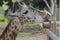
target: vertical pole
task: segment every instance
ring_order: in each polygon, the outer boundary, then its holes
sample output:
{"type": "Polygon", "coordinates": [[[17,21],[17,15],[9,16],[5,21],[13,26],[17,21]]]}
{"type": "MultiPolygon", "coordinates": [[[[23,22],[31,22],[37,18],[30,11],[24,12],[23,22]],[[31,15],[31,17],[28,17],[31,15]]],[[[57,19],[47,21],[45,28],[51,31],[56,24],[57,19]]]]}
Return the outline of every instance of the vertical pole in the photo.
{"type": "Polygon", "coordinates": [[[50,30],[56,34],[56,26],[57,28],[56,19],[56,7],[57,9],[56,4],[56,0],[51,0],[51,15],[52,13],[51,20],[51,25],[50,23],[51,27],[50,30]]]}

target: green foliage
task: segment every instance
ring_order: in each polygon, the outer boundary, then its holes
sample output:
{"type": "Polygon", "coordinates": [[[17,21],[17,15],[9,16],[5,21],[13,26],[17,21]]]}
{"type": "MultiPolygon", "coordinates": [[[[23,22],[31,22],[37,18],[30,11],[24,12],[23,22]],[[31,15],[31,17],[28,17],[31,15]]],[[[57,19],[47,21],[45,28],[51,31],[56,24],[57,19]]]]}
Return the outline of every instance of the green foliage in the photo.
{"type": "Polygon", "coordinates": [[[6,22],[0,22],[0,27],[6,27],[8,23],[6,22]]]}
{"type": "Polygon", "coordinates": [[[29,34],[24,32],[20,32],[18,35],[18,37],[32,37],[32,34],[29,34]]]}
{"type": "Polygon", "coordinates": [[[8,19],[4,17],[0,17],[0,22],[8,22],[8,19]]]}
{"type": "Polygon", "coordinates": [[[3,1],[3,5],[2,6],[4,10],[7,10],[8,8],[8,4],[7,6],[8,2],[3,1]]]}
{"type": "Polygon", "coordinates": [[[23,25],[23,26],[32,28],[37,26],[41,26],[42,24],[42,22],[35,22],[33,23],[27,23],[23,25]]]}
{"type": "Polygon", "coordinates": [[[8,2],[3,1],[3,5],[1,6],[0,7],[0,16],[1,14],[0,19],[0,27],[5,27],[8,21],[8,19],[7,19],[3,16],[2,15],[4,14],[5,10],[9,9],[8,8],[8,4],[7,6],[8,2]]]}
{"type": "Polygon", "coordinates": [[[0,30],[0,34],[2,31],[4,30],[0,30]]]}
{"type": "Polygon", "coordinates": [[[13,3],[23,1],[21,0],[12,0],[13,3]]]}
{"type": "Polygon", "coordinates": [[[0,16],[0,27],[5,27],[8,23],[9,22],[8,19],[3,16],[0,16]]]}
{"type": "Polygon", "coordinates": [[[0,14],[4,13],[4,11],[3,7],[0,6],[0,14]]]}
{"type": "Polygon", "coordinates": [[[4,0],[3,3],[4,5],[8,4],[8,1],[5,2],[4,0]]]}
{"type": "Polygon", "coordinates": [[[0,14],[4,13],[6,9],[7,10],[8,9],[8,5],[5,5],[9,3],[4,1],[3,1],[3,5],[1,6],[0,7],[0,14]]]}
{"type": "Polygon", "coordinates": [[[59,20],[59,8],[57,8],[56,14],[56,18],[58,22],[59,20]]]}

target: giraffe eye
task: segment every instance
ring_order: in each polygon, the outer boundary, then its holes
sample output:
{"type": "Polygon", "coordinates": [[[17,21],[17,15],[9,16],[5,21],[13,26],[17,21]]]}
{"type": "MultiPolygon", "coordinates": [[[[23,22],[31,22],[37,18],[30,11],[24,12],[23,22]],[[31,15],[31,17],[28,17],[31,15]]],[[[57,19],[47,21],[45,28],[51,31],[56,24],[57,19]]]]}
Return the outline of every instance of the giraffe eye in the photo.
{"type": "Polygon", "coordinates": [[[22,14],[27,14],[29,12],[27,11],[26,11],[22,14]]]}

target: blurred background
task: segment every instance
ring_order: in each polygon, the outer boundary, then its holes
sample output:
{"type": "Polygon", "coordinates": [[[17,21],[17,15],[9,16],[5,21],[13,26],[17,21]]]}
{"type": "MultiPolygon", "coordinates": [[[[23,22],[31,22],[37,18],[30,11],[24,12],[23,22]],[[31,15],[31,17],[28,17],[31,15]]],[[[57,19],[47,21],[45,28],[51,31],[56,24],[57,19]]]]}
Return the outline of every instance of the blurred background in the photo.
{"type": "MultiPolygon", "coordinates": [[[[4,16],[5,11],[9,8],[13,10],[18,8],[15,8],[16,4],[14,3],[17,1],[18,2],[22,1],[26,3],[26,5],[30,5],[34,7],[35,8],[42,10],[46,9],[46,10],[50,11],[49,10],[47,6],[43,0],[4,0],[0,0],[0,27],[4,27],[8,24],[9,20],[5,17],[4,16]]],[[[59,0],[55,0],[57,1],[56,5],[57,4],[56,17],[57,21],[59,21],[59,0]]],[[[28,35],[23,33],[22,33],[18,36],[23,36],[21,37],[28,35]]],[[[47,0],[47,1],[49,5],[50,7],[51,5],[51,4],[50,0],[47,0]]],[[[1,29],[0,32],[2,31],[1,29]]],[[[31,36],[30,34],[29,36],[31,36]]]]}

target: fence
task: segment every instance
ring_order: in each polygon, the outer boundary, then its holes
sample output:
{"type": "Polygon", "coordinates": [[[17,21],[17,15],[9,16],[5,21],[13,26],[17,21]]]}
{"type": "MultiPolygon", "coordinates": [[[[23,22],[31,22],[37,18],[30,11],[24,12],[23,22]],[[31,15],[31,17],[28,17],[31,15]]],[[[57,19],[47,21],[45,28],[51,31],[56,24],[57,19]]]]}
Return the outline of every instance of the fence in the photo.
{"type": "Polygon", "coordinates": [[[51,24],[50,29],[48,31],[48,36],[53,40],[60,40],[60,27],[57,26],[60,24],[60,20],[59,22],[56,22],[52,21],[51,24]]]}

